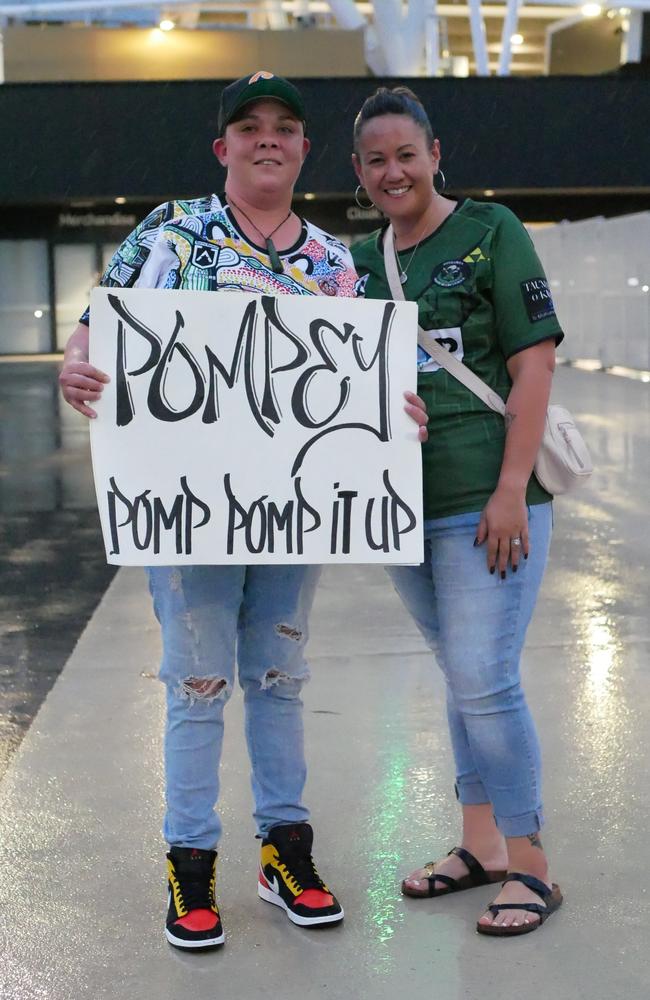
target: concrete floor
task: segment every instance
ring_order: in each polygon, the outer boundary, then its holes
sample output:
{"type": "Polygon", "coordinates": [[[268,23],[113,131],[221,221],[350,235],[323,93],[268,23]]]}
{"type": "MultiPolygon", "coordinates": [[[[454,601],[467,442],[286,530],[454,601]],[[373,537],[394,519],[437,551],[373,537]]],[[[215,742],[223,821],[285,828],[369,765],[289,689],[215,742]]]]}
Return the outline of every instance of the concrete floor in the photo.
{"type": "Polygon", "coordinates": [[[80,633],[116,571],[106,564],[92,482],[86,422],[60,399],[57,380],[58,368],[56,361],[17,361],[1,359],[0,370],[0,779],[40,706],[71,653],[80,633]]]}
{"type": "Polygon", "coordinates": [[[489,887],[442,900],[407,900],[399,894],[399,879],[413,867],[447,850],[459,839],[441,682],[431,658],[379,569],[353,566],[326,569],[314,612],[310,648],[313,679],[304,692],[311,772],[307,792],[316,831],[315,860],[346,908],[345,925],[325,932],[304,931],[256,896],[257,845],[254,840],[240,696],[229,704],[223,772],[224,839],[219,862],[218,892],[227,935],[226,947],[217,953],[186,956],[163,941],[164,879],[160,833],[162,690],[154,678],[160,645],[140,570],[120,570],[6,772],[0,790],[0,995],[5,1000],[154,1000],[264,997],[393,1000],[400,992],[411,1000],[546,997],[562,1000],[646,998],[650,990],[648,845],[650,789],[646,743],[650,710],[647,507],[650,433],[648,385],[611,376],[559,369],[555,394],[575,411],[590,442],[599,471],[584,492],[557,500],[552,558],[525,653],[526,687],[539,725],[545,757],[547,828],[544,839],[567,903],[539,932],[512,942],[476,936],[474,922],[494,893],[489,887]]]}

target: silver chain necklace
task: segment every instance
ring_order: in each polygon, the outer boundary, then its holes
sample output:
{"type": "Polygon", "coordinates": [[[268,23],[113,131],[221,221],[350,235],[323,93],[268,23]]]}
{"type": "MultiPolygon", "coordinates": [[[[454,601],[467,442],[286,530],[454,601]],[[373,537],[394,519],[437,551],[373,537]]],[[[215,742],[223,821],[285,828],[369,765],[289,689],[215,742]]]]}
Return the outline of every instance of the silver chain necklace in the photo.
{"type": "MultiPolygon", "coordinates": [[[[400,262],[400,272],[399,276],[400,282],[403,285],[408,281],[408,271],[413,261],[426,230],[426,226],[420,236],[410,257],[408,262],[405,267],[402,267],[400,262]]],[[[396,257],[399,262],[399,255],[397,250],[395,238],[394,238],[396,257]]]]}
{"type": "MultiPolygon", "coordinates": [[[[400,262],[400,270],[399,279],[401,284],[404,285],[408,279],[408,271],[413,261],[422,240],[427,230],[427,225],[425,225],[421,232],[420,236],[406,266],[403,269],[400,262]]],[[[396,239],[394,235],[394,245],[396,257],[399,263],[399,255],[396,244],[396,239]]]]}

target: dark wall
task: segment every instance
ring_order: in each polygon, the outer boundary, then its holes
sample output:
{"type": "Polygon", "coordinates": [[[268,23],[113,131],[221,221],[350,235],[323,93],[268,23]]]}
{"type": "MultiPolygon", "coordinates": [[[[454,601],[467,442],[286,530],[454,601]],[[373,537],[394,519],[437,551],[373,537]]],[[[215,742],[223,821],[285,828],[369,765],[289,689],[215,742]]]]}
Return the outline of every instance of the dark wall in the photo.
{"type": "MultiPolygon", "coordinates": [[[[62,204],[71,199],[109,199],[119,196],[157,201],[171,195],[186,196],[218,189],[223,180],[210,148],[215,132],[216,110],[222,82],[187,81],[166,83],[5,84],[0,89],[0,130],[4,139],[0,168],[0,205],[62,204]]],[[[650,80],[607,77],[526,79],[417,79],[409,82],[425,102],[442,143],[444,169],[452,190],[584,191],[596,189],[650,191],[650,142],[647,118],[650,101],[650,80]]],[[[309,112],[313,147],[297,190],[330,193],[352,192],[356,183],[349,162],[352,122],[363,99],[382,81],[345,79],[299,81],[309,112]]]]}

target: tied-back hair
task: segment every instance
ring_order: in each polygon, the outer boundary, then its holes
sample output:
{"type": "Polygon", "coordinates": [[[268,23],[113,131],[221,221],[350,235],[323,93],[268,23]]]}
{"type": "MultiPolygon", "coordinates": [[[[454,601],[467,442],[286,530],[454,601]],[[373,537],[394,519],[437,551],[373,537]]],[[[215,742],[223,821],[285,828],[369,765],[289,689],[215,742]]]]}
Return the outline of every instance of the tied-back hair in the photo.
{"type": "Polygon", "coordinates": [[[359,143],[362,130],[365,124],[372,119],[388,114],[404,115],[408,117],[423,130],[428,146],[432,146],[434,141],[434,135],[431,123],[422,103],[413,91],[403,85],[390,89],[383,87],[378,88],[376,92],[366,99],[355,119],[353,130],[353,142],[355,154],[359,155],[359,143]]]}

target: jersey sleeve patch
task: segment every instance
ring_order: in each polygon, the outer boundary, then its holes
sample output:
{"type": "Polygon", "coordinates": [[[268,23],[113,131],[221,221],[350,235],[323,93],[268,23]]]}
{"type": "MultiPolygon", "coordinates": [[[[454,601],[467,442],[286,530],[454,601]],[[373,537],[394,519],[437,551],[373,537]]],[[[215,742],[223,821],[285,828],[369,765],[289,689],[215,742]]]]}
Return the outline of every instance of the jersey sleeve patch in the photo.
{"type": "Polygon", "coordinates": [[[555,310],[547,278],[539,277],[520,282],[521,292],[530,323],[534,323],[550,317],[555,316],[555,310]]]}

